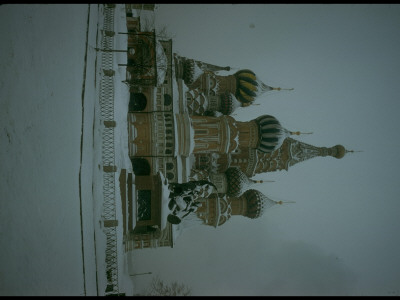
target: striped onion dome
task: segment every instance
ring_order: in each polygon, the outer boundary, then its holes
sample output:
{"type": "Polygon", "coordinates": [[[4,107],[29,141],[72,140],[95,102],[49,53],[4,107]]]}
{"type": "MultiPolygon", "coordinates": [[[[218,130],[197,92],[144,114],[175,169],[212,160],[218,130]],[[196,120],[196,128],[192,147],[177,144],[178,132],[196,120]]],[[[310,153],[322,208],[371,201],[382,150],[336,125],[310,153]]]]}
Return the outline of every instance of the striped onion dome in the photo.
{"type": "Polygon", "coordinates": [[[282,204],[282,202],[277,202],[269,198],[257,190],[252,189],[248,189],[243,195],[243,197],[245,197],[247,201],[247,210],[244,216],[254,219],[259,217],[268,209],[277,204],[282,204]]]}
{"type": "Polygon", "coordinates": [[[254,101],[256,97],[269,90],[279,89],[280,88],[275,88],[268,86],[261,81],[256,77],[255,73],[248,69],[240,70],[234,74],[237,82],[235,95],[238,100],[243,104],[250,104],[254,101]]]}
{"type": "Polygon", "coordinates": [[[227,190],[226,194],[229,196],[233,197],[237,197],[243,194],[243,192],[247,190],[249,187],[255,183],[256,182],[248,178],[246,174],[242,172],[239,168],[235,167],[229,167],[225,172],[227,179],[227,190]]]}
{"type": "Polygon", "coordinates": [[[273,152],[281,146],[285,138],[292,134],[297,134],[297,132],[294,133],[289,131],[282,127],[279,121],[274,117],[270,115],[263,115],[255,119],[258,126],[259,132],[259,141],[257,149],[262,152],[267,153],[273,152]]]}
{"type": "Polygon", "coordinates": [[[225,115],[229,115],[239,107],[241,106],[240,103],[232,93],[227,92],[223,94],[221,94],[220,99],[220,107],[219,111],[223,114],[225,115]]]}

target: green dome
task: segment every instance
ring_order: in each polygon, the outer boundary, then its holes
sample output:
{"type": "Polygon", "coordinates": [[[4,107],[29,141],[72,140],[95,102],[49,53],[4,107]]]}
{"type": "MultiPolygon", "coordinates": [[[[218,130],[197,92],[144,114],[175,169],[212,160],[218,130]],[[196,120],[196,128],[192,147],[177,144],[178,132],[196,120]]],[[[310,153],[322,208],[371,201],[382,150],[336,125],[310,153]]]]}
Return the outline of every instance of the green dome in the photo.
{"type": "Polygon", "coordinates": [[[291,132],[282,127],[279,121],[274,117],[270,115],[263,115],[255,119],[258,126],[259,141],[257,149],[262,152],[267,153],[273,152],[281,146],[283,142],[283,140],[291,134],[291,132]]]}

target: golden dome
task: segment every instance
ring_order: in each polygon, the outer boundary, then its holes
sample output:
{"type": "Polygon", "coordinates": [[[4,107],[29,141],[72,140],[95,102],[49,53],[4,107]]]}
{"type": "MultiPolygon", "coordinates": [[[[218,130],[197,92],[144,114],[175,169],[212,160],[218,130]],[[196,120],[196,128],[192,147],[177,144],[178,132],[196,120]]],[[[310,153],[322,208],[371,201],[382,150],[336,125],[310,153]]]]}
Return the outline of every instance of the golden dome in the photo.
{"type": "Polygon", "coordinates": [[[343,145],[337,145],[332,148],[334,148],[334,152],[332,156],[338,159],[339,159],[343,158],[347,151],[346,150],[343,145]]]}

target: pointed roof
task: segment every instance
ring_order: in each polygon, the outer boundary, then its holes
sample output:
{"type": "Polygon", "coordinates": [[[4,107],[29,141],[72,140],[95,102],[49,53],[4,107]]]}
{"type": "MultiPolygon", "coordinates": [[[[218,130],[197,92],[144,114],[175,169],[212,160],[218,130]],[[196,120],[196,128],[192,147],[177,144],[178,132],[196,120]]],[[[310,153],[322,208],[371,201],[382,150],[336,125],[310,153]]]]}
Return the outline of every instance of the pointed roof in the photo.
{"type": "Polygon", "coordinates": [[[344,146],[340,145],[336,145],[330,148],[326,147],[319,147],[308,144],[291,138],[288,138],[289,147],[288,148],[289,153],[289,157],[286,163],[286,169],[300,162],[311,159],[315,157],[320,157],[331,156],[339,159],[343,158],[348,151],[346,150],[344,146]]]}

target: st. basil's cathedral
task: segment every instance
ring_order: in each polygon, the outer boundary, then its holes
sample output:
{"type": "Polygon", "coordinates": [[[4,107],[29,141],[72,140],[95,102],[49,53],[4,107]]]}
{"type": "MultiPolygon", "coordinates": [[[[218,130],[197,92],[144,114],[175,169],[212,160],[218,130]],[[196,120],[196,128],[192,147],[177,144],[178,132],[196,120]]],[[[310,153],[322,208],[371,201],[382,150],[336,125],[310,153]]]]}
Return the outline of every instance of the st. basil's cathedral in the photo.
{"type": "Polygon", "coordinates": [[[129,151],[133,172],[128,183],[130,190],[124,212],[124,242],[127,250],[151,247],[174,246],[177,238],[190,224],[202,224],[216,227],[224,224],[233,216],[240,215],[252,219],[261,217],[268,208],[283,202],[274,200],[255,189],[257,181],[252,179],[255,175],[288,169],[298,163],[317,157],[343,158],[348,151],[341,145],[322,147],[307,144],[294,137],[305,133],[285,129],[276,116],[262,114],[246,122],[238,121],[232,116],[238,108],[253,105],[258,99],[272,91],[279,91],[283,89],[265,84],[253,71],[246,69],[231,72],[232,68],[218,66],[178,55],[172,51],[172,40],[160,40],[154,32],[141,32],[139,17],[127,14],[128,47],[127,51],[126,82],[129,87],[130,96],[128,117],[129,151]],[[176,207],[185,215],[179,222],[173,222],[170,216],[176,207]],[[171,187],[178,188],[182,197],[176,197],[171,206],[171,187]],[[183,199],[189,195],[195,205],[189,209],[183,199]]]}

